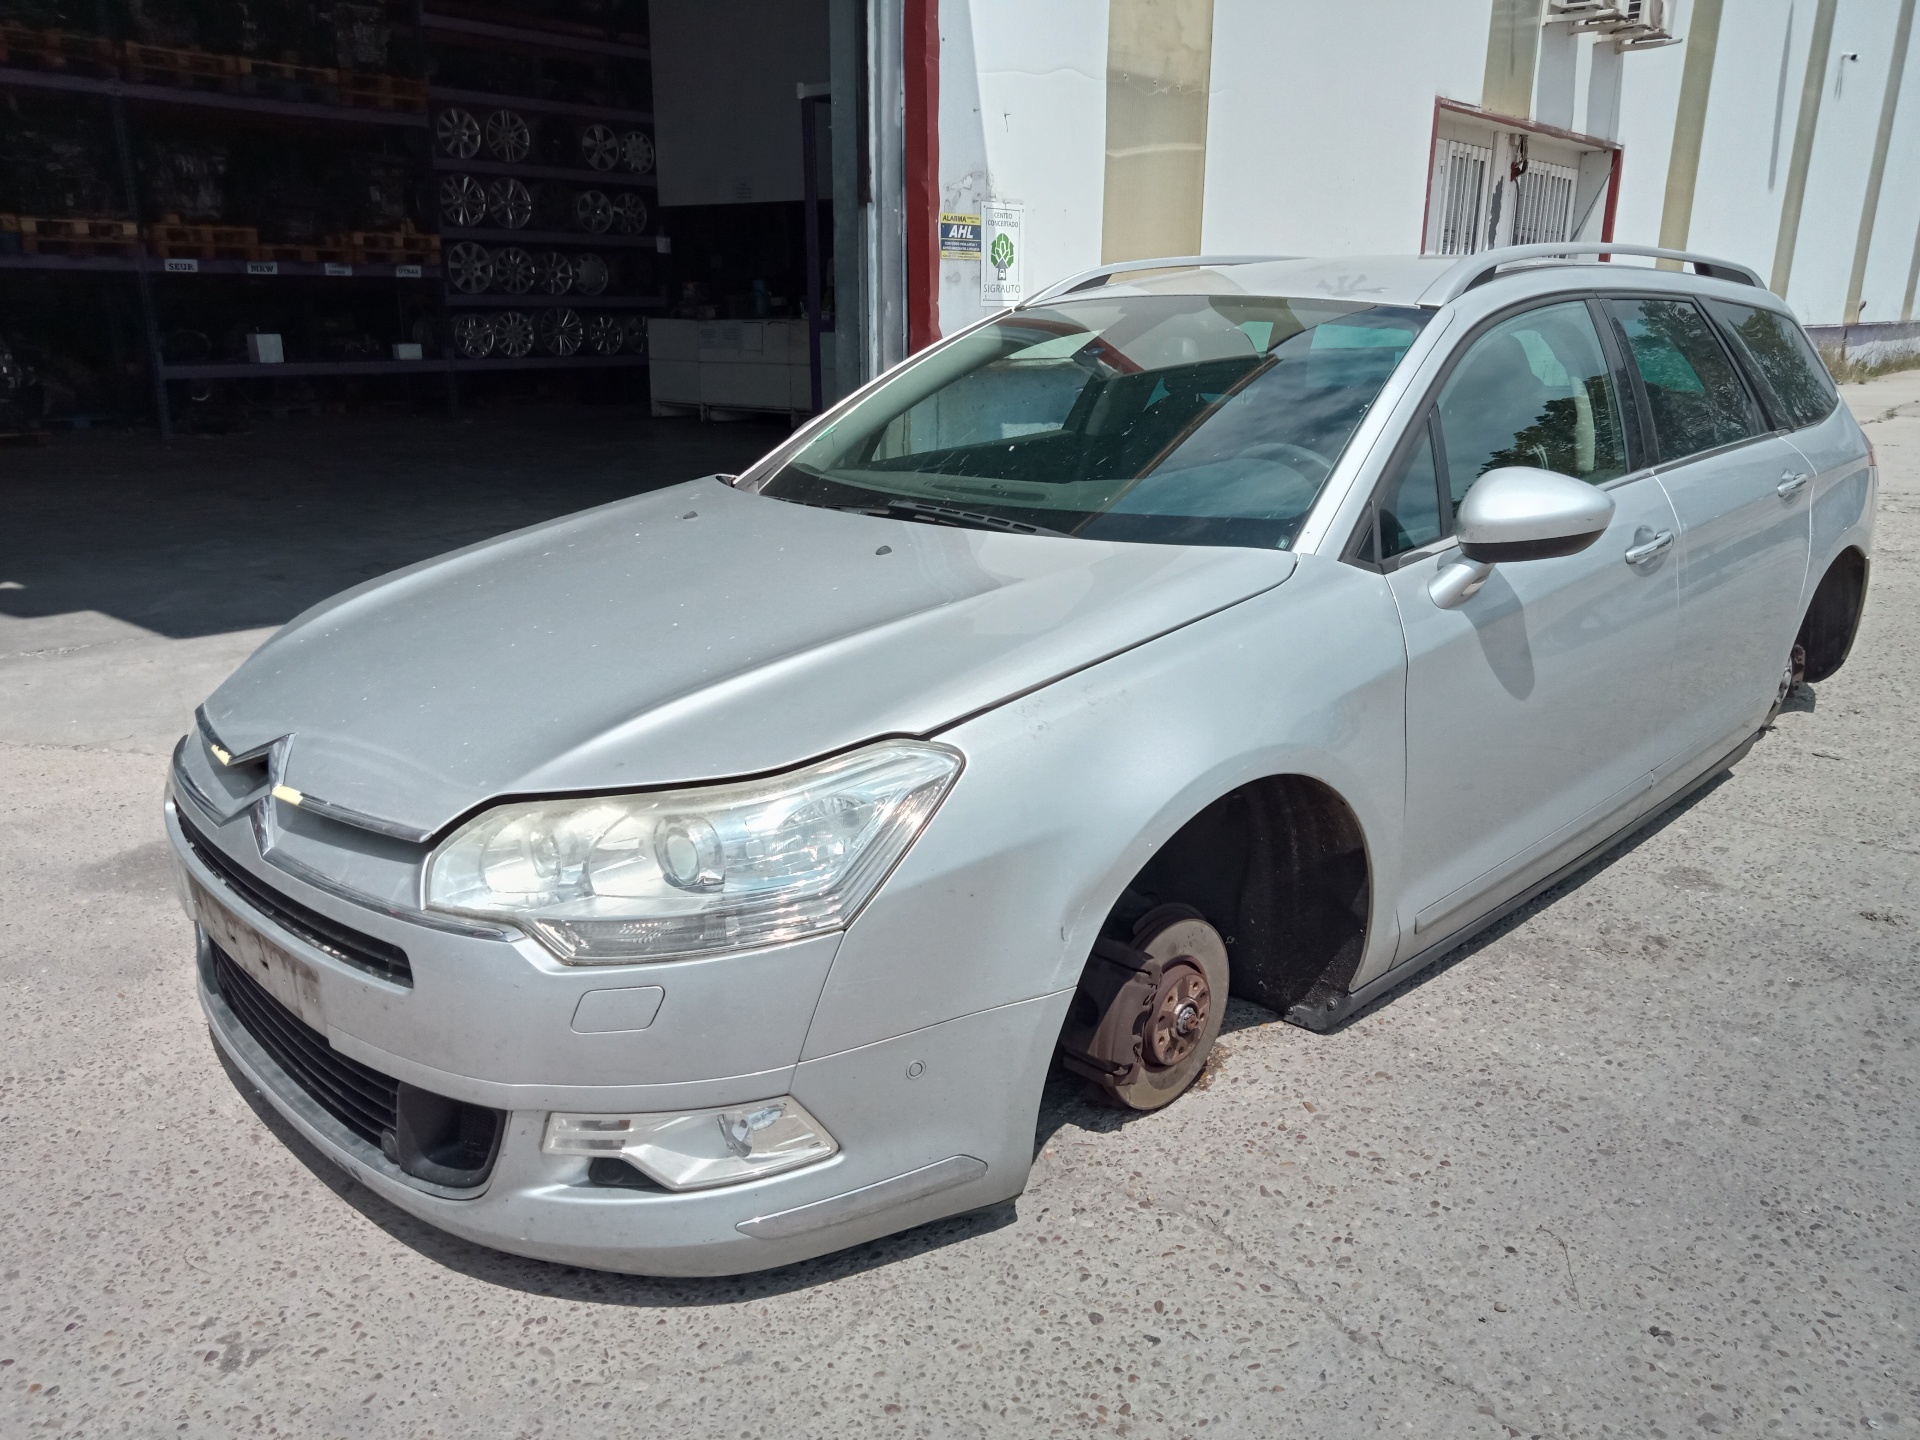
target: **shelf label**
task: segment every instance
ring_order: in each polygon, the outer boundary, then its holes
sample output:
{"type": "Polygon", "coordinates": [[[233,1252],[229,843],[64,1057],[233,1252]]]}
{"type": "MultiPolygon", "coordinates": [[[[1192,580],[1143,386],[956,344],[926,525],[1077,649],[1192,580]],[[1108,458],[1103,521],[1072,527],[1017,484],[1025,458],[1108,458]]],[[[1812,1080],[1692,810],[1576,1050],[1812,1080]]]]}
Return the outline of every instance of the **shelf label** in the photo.
{"type": "Polygon", "coordinates": [[[354,273],[352,265],[328,262],[324,265],[324,273],[328,276],[337,276],[350,277],[354,273]]]}
{"type": "Polygon", "coordinates": [[[170,258],[164,259],[164,268],[167,273],[199,273],[200,261],[195,258],[170,258]]]}
{"type": "Polygon", "coordinates": [[[395,277],[400,278],[422,278],[422,266],[418,264],[400,264],[395,266],[395,277]]]}
{"type": "Polygon", "coordinates": [[[246,274],[257,276],[273,276],[279,274],[278,263],[270,261],[248,261],[246,269],[246,274]]]}

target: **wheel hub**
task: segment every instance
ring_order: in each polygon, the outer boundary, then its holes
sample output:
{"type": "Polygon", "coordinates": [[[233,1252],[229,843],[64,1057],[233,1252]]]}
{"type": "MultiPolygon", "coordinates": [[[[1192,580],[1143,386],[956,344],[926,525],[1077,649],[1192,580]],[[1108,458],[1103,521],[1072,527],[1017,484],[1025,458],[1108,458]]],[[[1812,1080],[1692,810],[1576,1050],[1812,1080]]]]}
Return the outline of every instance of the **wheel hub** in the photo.
{"type": "Polygon", "coordinates": [[[1149,1012],[1143,1046],[1148,1063],[1162,1069],[1180,1063],[1191,1053],[1205,1029],[1211,1006],[1211,988],[1198,962],[1189,956],[1179,956],[1164,965],[1161,980],[1149,1012]]]}

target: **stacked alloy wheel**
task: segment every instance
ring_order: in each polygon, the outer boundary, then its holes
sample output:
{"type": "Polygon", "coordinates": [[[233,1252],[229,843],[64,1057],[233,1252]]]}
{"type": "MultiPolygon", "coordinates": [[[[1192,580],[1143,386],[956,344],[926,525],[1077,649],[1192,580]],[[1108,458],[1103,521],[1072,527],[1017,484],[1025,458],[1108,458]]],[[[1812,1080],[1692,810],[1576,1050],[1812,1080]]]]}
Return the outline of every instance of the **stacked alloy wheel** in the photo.
{"type": "Polygon", "coordinates": [[[557,296],[566,294],[573,288],[575,280],[575,264],[569,257],[558,252],[549,251],[538,254],[534,260],[534,282],[543,293],[557,296]]]}
{"type": "Polygon", "coordinates": [[[441,111],[436,118],[434,126],[436,143],[442,154],[453,158],[470,160],[478,156],[483,142],[483,131],[479,121],[470,111],[457,107],[450,107],[441,111]]]}
{"type": "Polygon", "coordinates": [[[511,163],[519,163],[526,160],[532,149],[532,130],[525,118],[517,112],[509,109],[498,109],[488,116],[484,131],[485,141],[488,151],[495,159],[511,163]]]}
{"type": "Polygon", "coordinates": [[[585,326],[578,312],[570,308],[561,308],[541,312],[537,327],[540,348],[549,355],[566,357],[576,354],[584,341],[585,326]]]}
{"type": "Polygon", "coordinates": [[[483,359],[493,354],[496,341],[493,317],[467,311],[455,317],[452,323],[452,334],[455,349],[462,358],[483,359]]]}
{"type": "Polygon", "coordinates": [[[524,358],[532,352],[535,341],[535,326],[530,314],[523,311],[504,311],[496,315],[492,321],[496,352],[510,358],[524,358]]]}
{"type": "Polygon", "coordinates": [[[619,353],[624,340],[624,331],[620,317],[604,312],[598,312],[586,318],[584,330],[585,347],[594,354],[606,356],[619,353]]]}
{"type": "Polygon", "coordinates": [[[649,210],[643,198],[636,192],[625,192],[612,201],[613,221],[614,228],[623,235],[638,235],[645,231],[649,217],[649,210]]]}
{"type": "Polygon", "coordinates": [[[621,162],[621,139],[612,128],[603,123],[595,122],[585,126],[580,130],[579,145],[582,157],[588,167],[600,171],[611,171],[621,162]]]}
{"type": "Polygon", "coordinates": [[[531,222],[534,210],[533,196],[526,185],[517,177],[502,177],[494,180],[487,186],[487,212],[497,226],[507,229],[523,229],[531,222]]]}
{"type": "Polygon", "coordinates": [[[510,294],[525,294],[538,282],[539,272],[538,262],[529,252],[519,246],[509,246],[494,251],[492,255],[495,288],[510,294]]]}
{"type": "Polygon", "coordinates": [[[650,137],[643,131],[634,129],[624,132],[620,142],[620,160],[627,170],[636,174],[647,174],[652,172],[655,161],[654,145],[650,137]]]}
{"type": "Polygon", "coordinates": [[[606,261],[597,254],[588,253],[578,256],[573,262],[573,286],[579,293],[590,296],[597,296],[605,292],[610,282],[611,274],[606,261]]]}
{"type": "Polygon", "coordinates": [[[488,196],[486,190],[475,177],[463,173],[446,175],[440,182],[439,197],[442,216],[446,223],[463,228],[474,228],[486,219],[488,211],[488,196]]]}

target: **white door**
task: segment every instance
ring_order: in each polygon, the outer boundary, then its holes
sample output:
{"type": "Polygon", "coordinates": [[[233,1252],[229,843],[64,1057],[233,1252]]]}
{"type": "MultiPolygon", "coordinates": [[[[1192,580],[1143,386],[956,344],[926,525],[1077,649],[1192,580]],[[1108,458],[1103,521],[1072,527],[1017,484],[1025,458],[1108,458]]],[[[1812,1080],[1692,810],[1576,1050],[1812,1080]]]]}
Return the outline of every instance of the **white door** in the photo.
{"type": "Polygon", "coordinates": [[[1399,460],[1379,499],[1380,556],[1401,613],[1407,647],[1406,879],[1399,898],[1402,960],[1428,947],[1574,854],[1642,796],[1674,742],[1678,713],[1670,698],[1677,605],[1674,514],[1657,479],[1631,470],[1620,395],[1586,303],[1555,303],[1503,321],[1475,340],[1446,379],[1422,434],[1399,460]],[[1456,609],[1441,609],[1426,593],[1431,578],[1457,553],[1444,541],[1454,509],[1473,481],[1490,468],[1518,464],[1539,466],[1607,487],[1617,507],[1611,526],[1592,546],[1573,556],[1498,565],[1480,592],[1456,609]],[[1637,565],[1626,556],[1641,547],[1652,551],[1637,565]]]}
{"type": "Polygon", "coordinates": [[[1679,521],[1680,628],[1676,685],[1688,712],[1688,738],[1694,748],[1710,746],[1763,719],[1775,698],[1798,626],[1810,543],[1811,468],[1797,450],[1771,428],[1701,308],[1681,298],[1607,300],[1636,366],[1659,454],[1658,474],[1679,521]]]}

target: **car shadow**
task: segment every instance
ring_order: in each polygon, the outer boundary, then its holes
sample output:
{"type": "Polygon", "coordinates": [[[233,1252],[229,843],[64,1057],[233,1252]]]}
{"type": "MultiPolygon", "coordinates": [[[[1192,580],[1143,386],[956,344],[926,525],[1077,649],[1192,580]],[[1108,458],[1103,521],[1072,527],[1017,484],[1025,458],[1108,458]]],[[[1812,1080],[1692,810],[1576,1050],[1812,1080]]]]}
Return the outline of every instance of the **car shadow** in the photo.
{"type": "Polygon", "coordinates": [[[208,1035],[208,1045],[241,1096],[275,1138],[340,1199],[395,1240],[431,1262],[486,1284],[579,1303],[669,1309],[738,1304],[813,1288],[983,1236],[1011,1224],[1017,1218],[1013,1200],[927,1224],[812,1260],[745,1275],[717,1277],[652,1277],[609,1272],[512,1255],[451,1235],[404,1211],[359,1182],[286,1121],[246,1075],[234,1066],[208,1035]]]}

